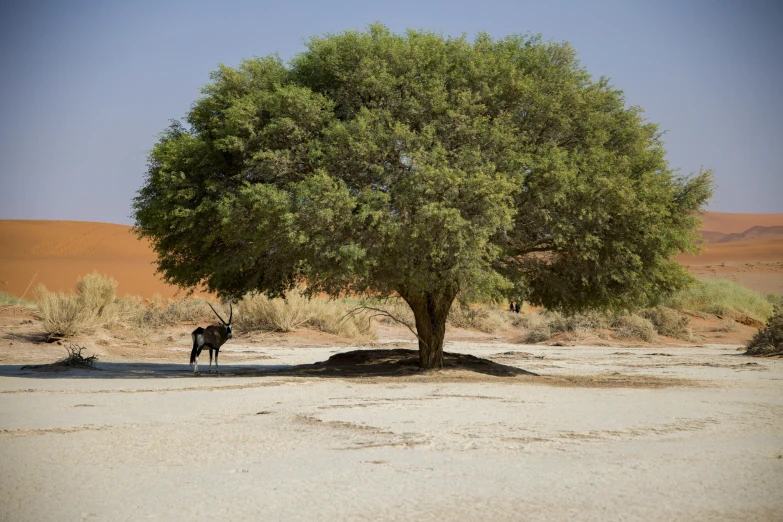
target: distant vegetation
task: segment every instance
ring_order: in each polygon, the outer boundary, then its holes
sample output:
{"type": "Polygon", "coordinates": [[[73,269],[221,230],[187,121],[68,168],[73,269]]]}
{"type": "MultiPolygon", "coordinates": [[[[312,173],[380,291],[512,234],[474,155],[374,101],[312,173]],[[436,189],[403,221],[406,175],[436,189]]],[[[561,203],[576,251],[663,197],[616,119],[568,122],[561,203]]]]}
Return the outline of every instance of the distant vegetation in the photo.
{"type": "Polygon", "coordinates": [[[32,310],[37,308],[36,304],[30,301],[10,295],[4,292],[0,292],[0,309],[7,308],[23,308],[32,310]]]}
{"type": "MultiPolygon", "coordinates": [[[[780,296],[771,294],[766,297],[728,281],[699,281],[694,287],[672,295],[664,304],[632,312],[592,311],[568,315],[542,309],[534,312],[526,305],[519,314],[509,312],[497,304],[472,305],[458,304],[450,310],[447,320],[448,326],[491,333],[512,329],[524,330],[518,340],[536,344],[559,336],[563,341],[578,342],[611,338],[656,342],[658,335],[689,341],[694,340],[689,317],[680,310],[722,316],[725,320],[718,331],[737,331],[736,319],[741,314],[760,320],[771,317],[773,304],[780,301],[780,296]]],[[[36,304],[0,293],[0,303],[37,310],[49,341],[94,334],[100,330],[115,331],[144,342],[153,341],[158,328],[183,324],[211,324],[216,320],[204,298],[183,298],[167,300],[158,295],[147,301],[137,296],[116,297],[117,280],[94,272],[78,279],[75,293],[68,294],[51,292],[41,285],[35,291],[36,304]]],[[[412,310],[400,299],[375,300],[310,298],[294,290],[285,298],[271,299],[262,295],[248,295],[235,304],[234,323],[239,333],[257,330],[287,332],[308,328],[330,333],[344,338],[369,340],[377,337],[376,321],[387,324],[401,323],[416,329],[412,310]]],[[[218,310],[227,312],[226,307],[215,301],[208,301],[218,310]]]]}
{"type": "Polygon", "coordinates": [[[728,280],[699,280],[697,284],[676,293],[665,300],[664,304],[671,308],[697,311],[715,315],[732,317],[733,314],[743,314],[760,321],[765,320],[773,314],[773,304],[767,298],[756,292],[728,280]]]}

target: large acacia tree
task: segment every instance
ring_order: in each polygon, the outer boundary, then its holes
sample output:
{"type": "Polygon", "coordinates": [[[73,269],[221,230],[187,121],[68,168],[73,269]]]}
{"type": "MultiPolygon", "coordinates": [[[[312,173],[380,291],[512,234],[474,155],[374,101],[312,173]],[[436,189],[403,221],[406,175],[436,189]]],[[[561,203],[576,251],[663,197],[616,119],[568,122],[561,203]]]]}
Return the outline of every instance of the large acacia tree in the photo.
{"type": "Polygon", "coordinates": [[[687,283],[687,275],[671,257],[694,247],[698,212],[712,192],[710,172],[681,178],[669,167],[658,127],[644,120],[640,107],[627,107],[622,93],[603,78],[594,80],[578,62],[571,46],[522,35],[496,40],[482,33],[473,41],[416,31],[397,36],[379,24],[366,30],[311,38],[304,51],[286,64],[275,56],[245,60],[237,67],[220,66],[182,123],[174,122],[151,150],[146,181],[134,202],[137,230],[153,244],[164,280],[183,287],[202,286],[227,298],[252,292],[280,295],[306,281],[308,292],[401,297],[414,312],[422,368],[442,367],[445,322],[452,303],[460,296],[508,297],[568,311],[592,307],[631,308],[687,283]]]}

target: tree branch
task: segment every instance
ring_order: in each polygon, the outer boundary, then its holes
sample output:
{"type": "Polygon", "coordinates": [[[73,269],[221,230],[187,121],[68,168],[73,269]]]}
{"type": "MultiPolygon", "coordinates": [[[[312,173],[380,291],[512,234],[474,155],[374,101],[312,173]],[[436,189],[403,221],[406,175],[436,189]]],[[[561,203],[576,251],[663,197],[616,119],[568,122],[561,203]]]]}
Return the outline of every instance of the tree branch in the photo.
{"type": "Polygon", "coordinates": [[[408,323],[396,317],[387,311],[382,309],[362,305],[349,311],[341,319],[341,321],[351,316],[354,316],[362,311],[369,310],[377,313],[370,316],[370,318],[378,316],[384,316],[389,318],[396,322],[401,324],[407,327],[421,343],[428,347],[428,343],[422,338],[418,334],[408,323]]]}

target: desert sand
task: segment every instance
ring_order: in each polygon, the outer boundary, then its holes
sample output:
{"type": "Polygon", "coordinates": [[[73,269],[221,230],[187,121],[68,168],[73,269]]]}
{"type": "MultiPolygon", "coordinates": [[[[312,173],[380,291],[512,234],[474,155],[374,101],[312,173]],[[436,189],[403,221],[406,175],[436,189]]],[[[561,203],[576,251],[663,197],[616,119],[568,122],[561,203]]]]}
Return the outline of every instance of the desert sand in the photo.
{"type": "Polygon", "coordinates": [[[22,364],[50,362],[64,354],[63,346],[35,342],[38,326],[21,316],[6,315],[0,318],[0,519],[18,521],[77,520],[455,520],[637,520],[642,521],[783,520],[783,359],[743,357],[735,344],[665,345],[626,344],[575,346],[523,345],[506,336],[449,330],[446,351],[474,356],[539,374],[502,377],[461,370],[375,375],[371,368],[350,378],[334,373],[296,372],[297,365],[323,361],[340,351],[415,347],[408,331],[398,327],[383,327],[377,343],[349,343],[324,335],[269,334],[237,337],[226,345],[221,356],[223,374],[194,377],[188,365],[189,329],[172,328],[168,342],[155,346],[121,346],[111,342],[89,345],[100,356],[96,369],[55,372],[21,368],[22,364]]]}
{"type": "Polygon", "coordinates": [[[162,282],[156,274],[154,262],[156,257],[146,240],[139,240],[129,226],[104,223],[65,221],[0,220],[0,291],[13,295],[30,297],[35,286],[42,283],[51,291],[70,291],[74,288],[77,278],[95,271],[112,276],[119,282],[118,295],[130,294],[150,298],[156,293],[169,297],[174,296],[178,289],[162,282]]]}
{"type": "MultiPolygon", "coordinates": [[[[783,520],[783,358],[746,358],[738,350],[756,330],[744,325],[725,333],[716,319],[690,318],[701,345],[662,338],[661,344],[592,341],[525,346],[511,331],[493,335],[449,329],[446,351],[514,369],[507,377],[480,366],[425,373],[392,364],[312,365],[340,353],[416,348],[410,333],[405,328],[382,326],[378,342],[360,344],[320,333],[238,335],[221,350],[222,375],[207,374],[207,356],[200,361],[203,376],[194,378],[188,365],[191,324],[155,333],[159,341],[145,346],[104,336],[74,340],[99,357],[96,369],[21,368],[53,362],[65,354],[63,345],[43,343],[41,327],[26,311],[0,310],[0,521],[186,519],[273,520],[644,520],[783,520]]],[[[78,276],[97,270],[120,281],[119,293],[173,295],[175,291],[155,278],[152,251],[124,226],[92,223],[0,221],[0,290],[21,296],[33,275],[51,289],[70,289],[78,276]]],[[[773,237],[709,244],[701,255],[679,259],[693,272],[703,277],[728,277],[760,291],[782,291],[783,239],[773,237]]],[[[727,226],[719,234],[737,233],[727,226]]]]}
{"type": "Polygon", "coordinates": [[[687,267],[692,274],[707,279],[728,279],[764,294],[771,293],[783,294],[783,238],[774,238],[770,239],[760,239],[703,245],[703,251],[697,255],[681,255],[677,257],[678,262],[687,267]]]}
{"type": "Polygon", "coordinates": [[[746,214],[734,213],[706,212],[701,216],[702,222],[701,230],[719,232],[725,234],[741,233],[755,226],[761,226],[765,227],[774,226],[783,226],[783,214],[746,214]]]}
{"type": "MultiPolygon", "coordinates": [[[[119,282],[118,295],[130,294],[150,298],[157,292],[167,298],[177,294],[178,288],[163,283],[155,272],[155,256],[147,241],[138,239],[129,226],[91,222],[0,220],[0,291],[19,296],[30,297],[36,285],[42,283],[52,290],[71,291],[77,278],[96,270],[113,277],[119,282]]],[[[728,242],[703,245],[703,252],[697,256],[685,255],[678,257],[678,261],[687,266],[694,274],[706,277],[728,278],[763,293],[783,293],[783,236],[780,229],[783,224],[783,214],[734,214],[707,212],[703,216],[704,237],[711,241],[725,240],[727,235],[743,233],[754,227],[765,228],[750,236],[763,236],[753,239],[728,237],[728,242]]]]}
{"type": "MultiPolygon", "coordinates": [[[[138,239],[129,226],[91,222],[0,220],[0,291],[29,298],[36,285],[42,283],[52,290],[71,291],[77,278],[96,270],[113,277],[119,282],[118,295],[130,294],[150,298],[157,293],[169,298],[179,293],[177,288],[163,283],[155,272],[155,257],[147,241],[138,239]]],[[[730,233],[741,237],[728,237],[728,242],[704,244],[700,255],[679,255],[678,260],[695,274],[709,278],[728,278],[763,293],[783,293],[783,236],[780,229],[783,224],[783,214],[733,214],[708,212],[703,215],[704,237],[710,241],[725,241],[730,233]],[[740,235],[754,227],[764,228],[748,234],[755,239],[746,239],[740,235]]]]}

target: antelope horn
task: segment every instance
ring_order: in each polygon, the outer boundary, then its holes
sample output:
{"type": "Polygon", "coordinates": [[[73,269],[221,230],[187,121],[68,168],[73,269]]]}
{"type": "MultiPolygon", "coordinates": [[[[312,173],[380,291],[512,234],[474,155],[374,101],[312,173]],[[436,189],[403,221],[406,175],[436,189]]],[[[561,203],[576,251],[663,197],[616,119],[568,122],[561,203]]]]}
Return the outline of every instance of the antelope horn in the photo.
{"type": "Polygon", "coordinates": [[[223,324],[227,324],[217,312],[211,305],[208,301],[207,303],[215,314],[223,324]]]}
{"type": "Polygon", "coordinates": [[[229,303],[230,307],[230,316],[228,324],[231,324],[233,315],[233,311],[232,304],[231,302],[229,303]]]}

